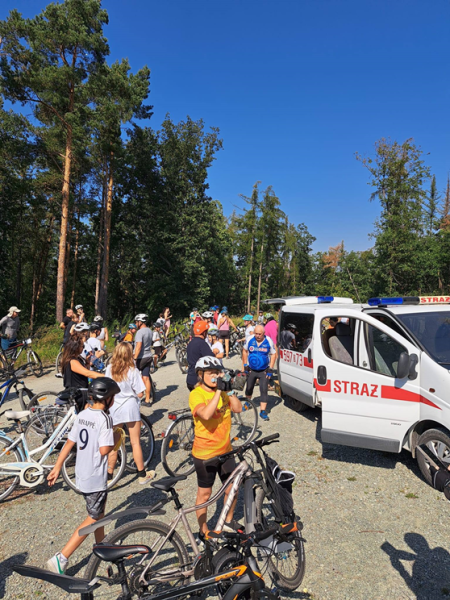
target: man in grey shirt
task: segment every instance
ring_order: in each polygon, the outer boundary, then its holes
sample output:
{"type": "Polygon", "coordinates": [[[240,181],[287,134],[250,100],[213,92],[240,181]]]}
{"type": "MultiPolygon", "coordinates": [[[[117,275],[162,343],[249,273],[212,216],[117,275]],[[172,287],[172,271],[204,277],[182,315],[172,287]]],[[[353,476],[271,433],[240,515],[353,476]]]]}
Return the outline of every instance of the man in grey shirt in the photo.
{"type": "Polygon", "coordinates": [[[15,342],[17,338],[17,333],[19,329],[20,325],[19,313],[22,311],[15,306],[11,306],[9,310],[8,314],[0,320],[0,324],[3,338],[2,336],[1,342],[1,346],[3,350],[7,350],[11,343],[15,342]]]}
{"type": "Polygon", "coordinates": [[[134,341],[135,345],[134,352],[134,358],[136,362],[136,365],[142,375],[146,390],[146,395],[145,402],[141,402],[143,406],[151,406],[151,387],[150,368],[152,361],[152,354],[153,332],[146,324],[149,315],[142,313],[136,315],[134,320],[136,324],[137,330],[134,341]]]}

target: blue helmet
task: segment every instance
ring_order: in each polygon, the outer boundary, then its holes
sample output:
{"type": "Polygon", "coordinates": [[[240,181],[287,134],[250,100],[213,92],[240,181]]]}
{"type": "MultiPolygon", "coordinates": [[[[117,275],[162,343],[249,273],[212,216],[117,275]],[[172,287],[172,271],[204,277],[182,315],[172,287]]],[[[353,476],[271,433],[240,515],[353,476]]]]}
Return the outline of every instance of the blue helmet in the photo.
{"type": "Polygon", "coordinates": [[[134,328],[136,329],[137,327],[135,323],[130,323],[128,327],[128,329],[132,329],[134,328]]]}
{"type": "Polygon", "coordinates": [[[249,314],[246,314],[243,318],[244,321],[253,321],[253,315],[249,314]]]}

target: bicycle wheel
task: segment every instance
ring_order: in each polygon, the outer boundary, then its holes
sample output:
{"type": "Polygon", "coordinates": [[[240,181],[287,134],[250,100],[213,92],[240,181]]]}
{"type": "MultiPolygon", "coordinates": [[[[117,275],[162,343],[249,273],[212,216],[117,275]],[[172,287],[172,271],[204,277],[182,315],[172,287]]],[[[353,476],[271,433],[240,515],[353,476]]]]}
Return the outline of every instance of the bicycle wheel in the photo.
{"type": "MultiPolygon", "coordinates": [[[[78,494],[83,493],[76,487],[76,477],[75,473],[76,457],[75,446],[73,450],[68,456],[62,466],[61,473],[64,480],[67,485],[78,494]]],[[[108,480],[107,485],[107,490],[111,490],[121,478],[126,468],[126,449],[123,443],[118,452],[118,456],[114,472],[113,480],[108,480]]]]}
{"type": "Polygon", "coordinates": [[[27,398],[22,398],[21,403],[24,410],[30,410],[34,408],[46,408],[55,406],[55,401],[58,396],[57,392],[49,391],[45,391],[34,395],[29,399],[27,405],[27,398]]]}
{"type": "Polygon", "coordinates": [[[161,459],[163,467],[170,476],[187,475],[193,474],[194,468],[192,454],[192,450],[194,439],[194,426],[193,419],[191,414],[186,414],[178,418],[169,428],[163,440],[161,451],[161,459]]]}
{"type": "Polygon", "coordinates": [[[20,453],[16,447],[11,450],[7,450],[7,449],[13,441],[7,438],[0,437],[0,501],[4,500],[12,493],[19,483],[19,476],[15,476],[2,469],[2,465],[5,465],[9,463],[20,463],[22,460],[20,453]]]}
{"type": "Polygon", "coordinates": [[[183,374],[187,374],[188,370],[187,352],[185,349],[181,349],[178,354],[177,357],[177,361],[180,369],[183,374]]]}
{"type": "MultiPolygon", "coordinates": [[[[141,415],[141,428],[140,439],[143,455],[145,468],[148,466],[153,456],[155,446],[155,442],[151,423],[147,416],[141,415]]],[[[125,444],[127,457],[126,470],[129,472],[136,473],[137,471],[132,452],[132,448],[127,429],[125,425],[126,437],[125,444]]]]}
{"type": "MultiPolygon", "coordinates": [[[[266,567],[276,587],[287,592],[295,590],[299,587],[303,579],[305,571],[305,557],[304,544],[300,533],[298,531],[287,536],[288,542],[292,547],[269,555],[260,549],[255,548],[255,557],[259,564],[263,573],[266,567]]],[[[277,525],[271,501],[265,494],[263,488],[257,488],[255,500],[257,522],[261,523],[265,530],[277,525]]]]}
{"type": "Polygon", "coordinates": [[[258,414],[256,406],[250,400],[242,400],[242,413],[232,413],[232,417],[230,437],[233,448],[237,448],[252,440],[257,430],[258,414]]]}
{"type": "Polygon", "coordinates": [[[60,363],[62,358],[63,352],[63,350],[61,349],[58,354],[56,358],[55,365],[55,376],[60,377],[62,377],[62,373],[60,371],[60,363]]]}
{"type": "MultiPolygon", "coordinates": [[[[144,590],[150,595],[169,590],[176,585],[185,582],[185,578],[174,573],[174,578],[167,581],[160,581],[166,572],[171,573],[190,563],[186,546],[177,532],[173,532],[164,544],[158,551],[155,559],[155,551],[151,552],[143,558],[139,555],[126,560],[124,564],[127,574],[130,590],[133,598],[140,596],[144,590]],[[139,586],[139,578],[146,566],[146,560],[151,557],[154,561],[146,576],[147,583],[143,589],[139,586]]],[[[158,547],[169,533],[170,529],[166,524],[149,519],[130,522],[114,530],[103,540],[104,544],[148,545],[152,550],[158,547]]],[[[108,567],[116,568],[110,563],[104,562],[94,555],[92,555],[85,569],[84,577],[89,580],[99,576],[111,577],[108,573],[108,567]]],[[[105,583],[92,592],[94,598],[116,600],[122,591],[120,585],[115,584],[109,586],[105,583]]]]}
{"type": "Polygon", "coordinates": [[[19,400],[22,410],[29,410],[34,394],[32,391],[27,388],[24,387],[20,389],[19,388],[18,393],[19,400]]]}
{"type": "MultiPolygon", "coordinates": [[[[37,411],[30,419],[26,425],[24,433],[27,446],[29,451],[33,451],[40,447],[46,442],[59,426],[62,421],[66,416],[66,412],[58,407],[47,407],[46,409],[37,411]]],[[[54,465],[60,451],[63,447],[67,439],[67,435],[65,435],[45,461],[45,465],[54,465]]],[[[32,456],[34,460],[39,461],[47,449],[43,449],[32,456]]]]}
{"type": "Polygon", "coordinates": [[[28,365],[33,373],[37,377],[41,377],[43,374],[43,367],[42,362],[40,358],[37,353],[33,350],[29,350],[27,353],[27,357],[28,365]]]}

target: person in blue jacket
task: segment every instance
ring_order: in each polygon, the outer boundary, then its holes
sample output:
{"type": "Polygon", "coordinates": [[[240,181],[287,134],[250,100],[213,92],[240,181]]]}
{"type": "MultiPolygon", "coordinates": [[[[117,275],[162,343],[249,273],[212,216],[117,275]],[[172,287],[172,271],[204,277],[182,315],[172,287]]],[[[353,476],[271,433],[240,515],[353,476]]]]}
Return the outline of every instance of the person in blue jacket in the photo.
{"type": "Polygon", "coordinates": [[[271,339],[265,335],[265,329],[263,325],[259,324],[255,326],[253,336],[246,340],[243,350],[243,368],[249,372],[246,389],[246,396],[249,401],[252,396],[255,383],[259,379],[260,393],[260,416],[262,420],[268,421],[269,419],[266,409],[268,400],[268,388],[276,358],[276,350],[271,339]]]}

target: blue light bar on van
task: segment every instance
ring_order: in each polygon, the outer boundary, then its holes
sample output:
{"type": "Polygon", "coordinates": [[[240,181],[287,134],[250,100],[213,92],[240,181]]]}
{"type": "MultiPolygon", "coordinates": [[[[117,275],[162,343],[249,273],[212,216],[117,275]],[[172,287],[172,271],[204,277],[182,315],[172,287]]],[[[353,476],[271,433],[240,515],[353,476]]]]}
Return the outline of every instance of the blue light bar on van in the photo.
{"type": "Polygon", "coordinates": [[[330,303],[334,301],[334,297],[332,296],[321,296],[317,297],[317,302],[320,303],[330,303]]]}
{"type": "Polygon", "coordinates": [[[396,305],[403,305],[407,304],[414,305],[420,304],[420,297],[385,297],[387,298],[382,297],[380,298],[376,297],[374,298],[370,298],[368,301],[369,306],[396,305]]]}

